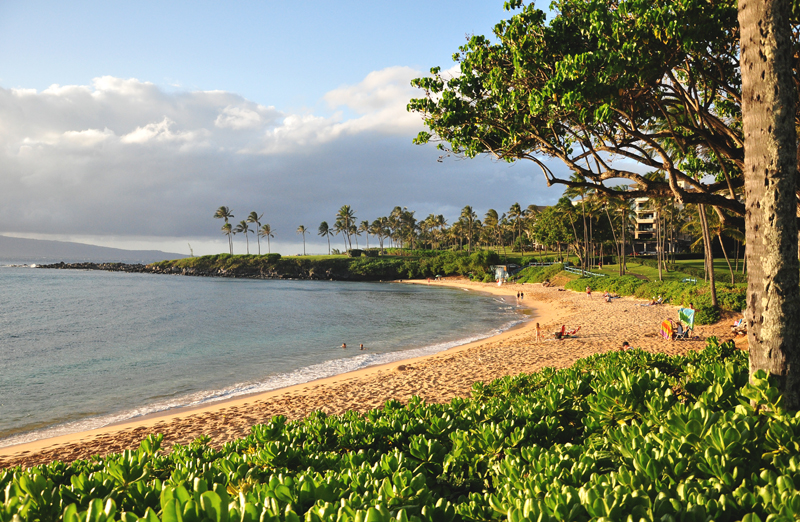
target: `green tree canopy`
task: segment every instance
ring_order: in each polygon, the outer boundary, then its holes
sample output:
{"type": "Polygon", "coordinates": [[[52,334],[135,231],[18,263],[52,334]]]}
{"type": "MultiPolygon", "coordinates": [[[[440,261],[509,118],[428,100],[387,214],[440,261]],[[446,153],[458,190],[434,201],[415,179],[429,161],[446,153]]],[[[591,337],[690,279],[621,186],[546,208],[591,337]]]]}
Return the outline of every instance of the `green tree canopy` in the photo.
{"type": "Polygon", "coordinates": [[[410,101],[409,110],[422,113],[430,132],[419,133],[416,143],[438,142],[445,152],[472,157],[486,152],[509,161],[527,159],[537,164],[550,184],[590,188],[613,197],[675,197],[681,203],[705,203],[732,212],[719,217],[743,216],[745,206],[735,197],[743,182],[743,137],[741,127],[741,84],[737,6],[733,0],[659,0],[644,2],[637,0],[558,0],[552,4],[557,13],[548,23],[542,11],[516,0],[505,3],[508,9],[520,9],[518,13],[494,26],[495,43],[483,36],[473,36],[454,57],[460,66],[460,74],[447,78],[437,66],[430,77],[413,80],[412,84],[425,90],[425,96],[410,101]],[[578,177],[561,177],[548,166],[547,158],[559,158],[578,177]],[[623,194],[612,189],[621,182],[631,185],[623,194]],[[646,172],[664,172],[658,179],[647,179],[646,172]]]}

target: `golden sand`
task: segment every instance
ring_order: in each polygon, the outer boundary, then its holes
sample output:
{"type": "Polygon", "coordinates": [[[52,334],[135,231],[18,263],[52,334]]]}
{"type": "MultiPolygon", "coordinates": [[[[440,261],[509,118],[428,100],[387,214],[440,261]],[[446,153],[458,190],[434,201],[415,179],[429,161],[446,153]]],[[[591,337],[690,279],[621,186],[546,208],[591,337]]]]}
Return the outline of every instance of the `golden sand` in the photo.
{"type": "MultiPolygon", "coordinates": [[[[530,310],[531,320],[520,327],[490,338],[432,355],[389,364],[273,391],[219,402],[196,409],[183,409],[122,424],[8,447],[0,448],[0,468],[18,465],[31,466],[56,460],[68,461],[137,448],[141,440],[151,433],[163,433],[165,449],[174,443],[187,444],[200,435],[209,435],[213,446],[247,436],[251,427],[280,414],[292,419],[301,418],[316,410],[337,414],[350,410],[366,411],[380,406],[390,398],[405,402],[416,395],[428,402],[446,402],[455,397],[468,397],[473,384],[523,372],[533,372],[545,367],[566,368],[580,358],[619,349],[623,341],[648,351],[679,354],[704,348],[706,337],[732,338],[728,317],[716,325],[697,328],[695,332],[702,339],[670,342],[657,336],[660,323],[666,319],[677,320],[677,306],[642,306],[645,302],[630,298],[615,299],[607,304],[598,293],[591,296],[536,284],[508,284],[501,287],[493,284],[471,282],[461,278],[451,278],[441,282],[411,281],[432,286],[451,286],[503,296],[514,300],[517,292],[524,292],[523,305],[530,310]],[[577,337],[556,341],[552,335],[563,323],[570,329],[580,327],[577,337]],[[535,325],[538,321],[545,339],[537,343],[535,339],[535,325]]],[[[741,337],[736,344],[747,343],[741,337]]]]}

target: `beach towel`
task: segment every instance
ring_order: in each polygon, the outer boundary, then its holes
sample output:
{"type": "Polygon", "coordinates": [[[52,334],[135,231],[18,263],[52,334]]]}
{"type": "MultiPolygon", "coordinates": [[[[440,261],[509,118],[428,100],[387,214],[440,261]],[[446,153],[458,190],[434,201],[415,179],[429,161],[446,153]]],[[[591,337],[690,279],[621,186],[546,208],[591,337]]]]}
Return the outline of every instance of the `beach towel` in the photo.
{"type": "Polygon", "coordinates": [[[695,310],[688,308],[679,308],[679,320],[683,323],[686,328],[693,329],[694,327],[694,320],[695,310]]]}
{"type": "Polygon", "coordinates": [[[660,333],[662,337],[668,340],[672,340],[673,332],[672,326],[669,320],[666,320],[661,323],[660,333]]]}

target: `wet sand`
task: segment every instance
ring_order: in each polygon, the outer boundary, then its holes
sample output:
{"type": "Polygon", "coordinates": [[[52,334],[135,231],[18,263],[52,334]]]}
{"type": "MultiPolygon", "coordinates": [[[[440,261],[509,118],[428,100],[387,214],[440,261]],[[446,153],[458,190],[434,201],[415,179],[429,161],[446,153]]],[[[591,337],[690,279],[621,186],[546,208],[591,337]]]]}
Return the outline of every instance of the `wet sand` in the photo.
{"type": "MultiPolygon", "coordinates": [[[[677,319],[677,306],[642,306],[644,301],[628,298],[615,299],[608,304],[597,294],[592,296],[534,284],[499,286],[456,278],[439,282],[413,281],[409,283],[459,287],[473,291],[513,297],[520,291],[526,293],[521,305],[530,310],[531,320],[520,327],[489,338],[432,355],[389,364],[273,391],[219,402],[193,409],[181,409],[120,424],[4,448],[0,448],[0,468],[18,465],[31,466],[56,460],[69,461],[136,448],[149,433],[164,433],[164,449],[176,443],[187,444],[199,436],[209,435],[214,446],[248,435],[251,427],[280,414],[292,419],[301,418],[316,410],[337,414],[350,410],[367,411],[380,406],[389,398],[405,402],[416,395],[428,402],[446,402],[455,397],[468,397],[473,383],[548,367],[566,368],[580,358],[619,349],[623,341],[649,351],[676,354],[704,348],[706,337],[715,336],[725,340],[732,338],[727,317],[716,325],[698,327],[695,332],[702,339],[668,342],[656,335],[663,319],[677,319]],[[563,323],[569,329],[581,327],[575,339],[554,340],[553,334],[563,323]],[[544,340],[535,342],[535,325],[539,322],[544,340]]],[[[737,346],[747,342],[738,338],[737,346]]]]}

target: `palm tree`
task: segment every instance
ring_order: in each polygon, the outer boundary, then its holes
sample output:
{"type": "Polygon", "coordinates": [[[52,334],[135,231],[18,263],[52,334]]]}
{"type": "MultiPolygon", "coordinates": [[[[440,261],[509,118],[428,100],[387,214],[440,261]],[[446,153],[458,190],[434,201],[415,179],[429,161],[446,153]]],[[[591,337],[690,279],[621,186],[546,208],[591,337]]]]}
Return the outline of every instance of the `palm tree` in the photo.
{"type": "Polygon", "coordinates": [[[271,252],[270,238],[274,236],[272,232],[270,224],[265,224],[260,227],[259,234],[262,237],[266,237],[268,241],[268,254],[272,253],[271,252]]]}
{"type": "Polygon", "coordinates": [[[230,249],[230,253],[232,256],[233,252],[231,236],[233,232],[231,223],[226,223],[222,226],[221,230],[222,230],[224,234],[228,236],[228,238],[230,249]]]}
{"type": "Polygon", "coordinates": [[[247,253],[249,256],[249,238],[248,234],[250,231],[247,221],[243,220],[234,228],[234,233],[244,233],[246,237],[247,247],[247,253]]]}
{"type": "Polygon", "coordinates": [[[361,222],[358,229],[360,232],[364,232],[366,236],[366,249],[369,249],[369,245],[368,240],[370,232],[370,226],[369,222],[365,220],[361,222]]]}
{"type": "Polygon", "coordinates": [[[336,218],[336,229],[346,235],[347,241],[346,250],[348,244],[351,250],[352,248],[352,243],[350,239],[351,228],[356,219],[354,211],[349,205],[343,205],[337,213],[336,218]]]}
{"type": "Polygon", "coordinates": [[[356,248],[358,249],[360,248],[358,244],[358,237],[360,237],[360,233],[358,228],[355,224],[351,224],[350,227],[350,236],[355,237],[356,239],[356,248]]]}
{"type": "MultiPolygon", "coordinates": [[[[259,217],[255,211],[254,211],[249,214],[247,221],[249,223],[254,223],[256,226],[256,231],[257,233],[261,225],[260,220],[263,216],[263,212],[259,217]]],[[[258,233],[255,234],[257,235],[258,249],[258,253],[260,256],[260,238],[258,233]]]]}
{"type": "Polygon", "coordinates": [[[344,229],[344,225],[343,220],[337,219],[334,224],[331,230],[333,231],[334,235],[342,234],[344,248],[342,252],[347,252],[347,237],[344,229]]]}
{"type": "Polygon", "coordinates": [[[713,251],[711,247],[711,240],[708,223],[706,207],[704,204],[698,204],[694,206],[697,212],[697,219],[692,219],[686,222],[682,227],[682,231],[690,233],[697,238],[691,246],[692,249],[696,249],[702,243],[704,250],[704,264],[706,276],[709,282],[709,286],[711,295],[712,306],[718,307],[715,282],[715,276],[713,268],[713,251]]]}
{"type": "MultiPolygon", "coordinates": [[[[226,225],[232,217],[233,219],[232,209],[226,206],[220,206],[214,214],[212,218],[220,219],[224,219],[226,225]]],[[[230,253],[233,254],[233,249],[231,235],[228,231],[227,235],[228,235],[230,253]]]]}
{"type": "MultiPolygon", "coordinates": [[[[586,196],[593,192],[593,189],[589,189],[584,186],[577,185],[566,188],[564,195],[568,196],[571,200],[580,196],[584,228],[584,249],[583,268],[584,270],[588,269],[587,262],[587,258],[589,251],[588,229],[587,225],[585,203],[586,196]]],[[[585,183],[585,178],[579,174],[576,173],[571,176],[571,181],[575,183],[585,183]]]]}
{"type": "Polygon", "coordinates": [[[463,208],[460,215],[461,219],[465,222],[466,228],[466,233],[468,240],[469,244],[468,248],[468,252],[471,253],[471,249],[473,226],[477,215],[474,211],[471,206],[468,205],[463,208]]]}
{"type": "Polygon", "coordinates": [[[329,253],[331,256],[330,240],[329,238],[333,233],[326,221],[322,221],[318,229],[318,235],[322,236],[327,238],[329,253]]]}
{"type": "Polygon", "coordinates": [[[382,218],[378,218],[371,223],[369,233],[376,236],[379,241],[379,250],[383,251],[383,238],[385,237],[384,230],[382,224],[382,218]]]}
{"type": "Polygon", "coordinates": [[[303,255],[306,255],[305,242],[305,233],[307,233],[307,229],[304,225],[300,225],[297,229],[296,231],[298,234],[302,234],[303,238],[303,244],[304,246],[303,255]]]}
{"type": "MultiPolygon", "coordinates": [[[[517,237],[521,237],[522,233],[522,222],[525,216],[525,212],[517,201],[510,208],[507,214],[509,219],[515,220],[513,221],[517,229],[517,237]]],[[[524,250],[523,253],[524,256],[524,250]]]]}

